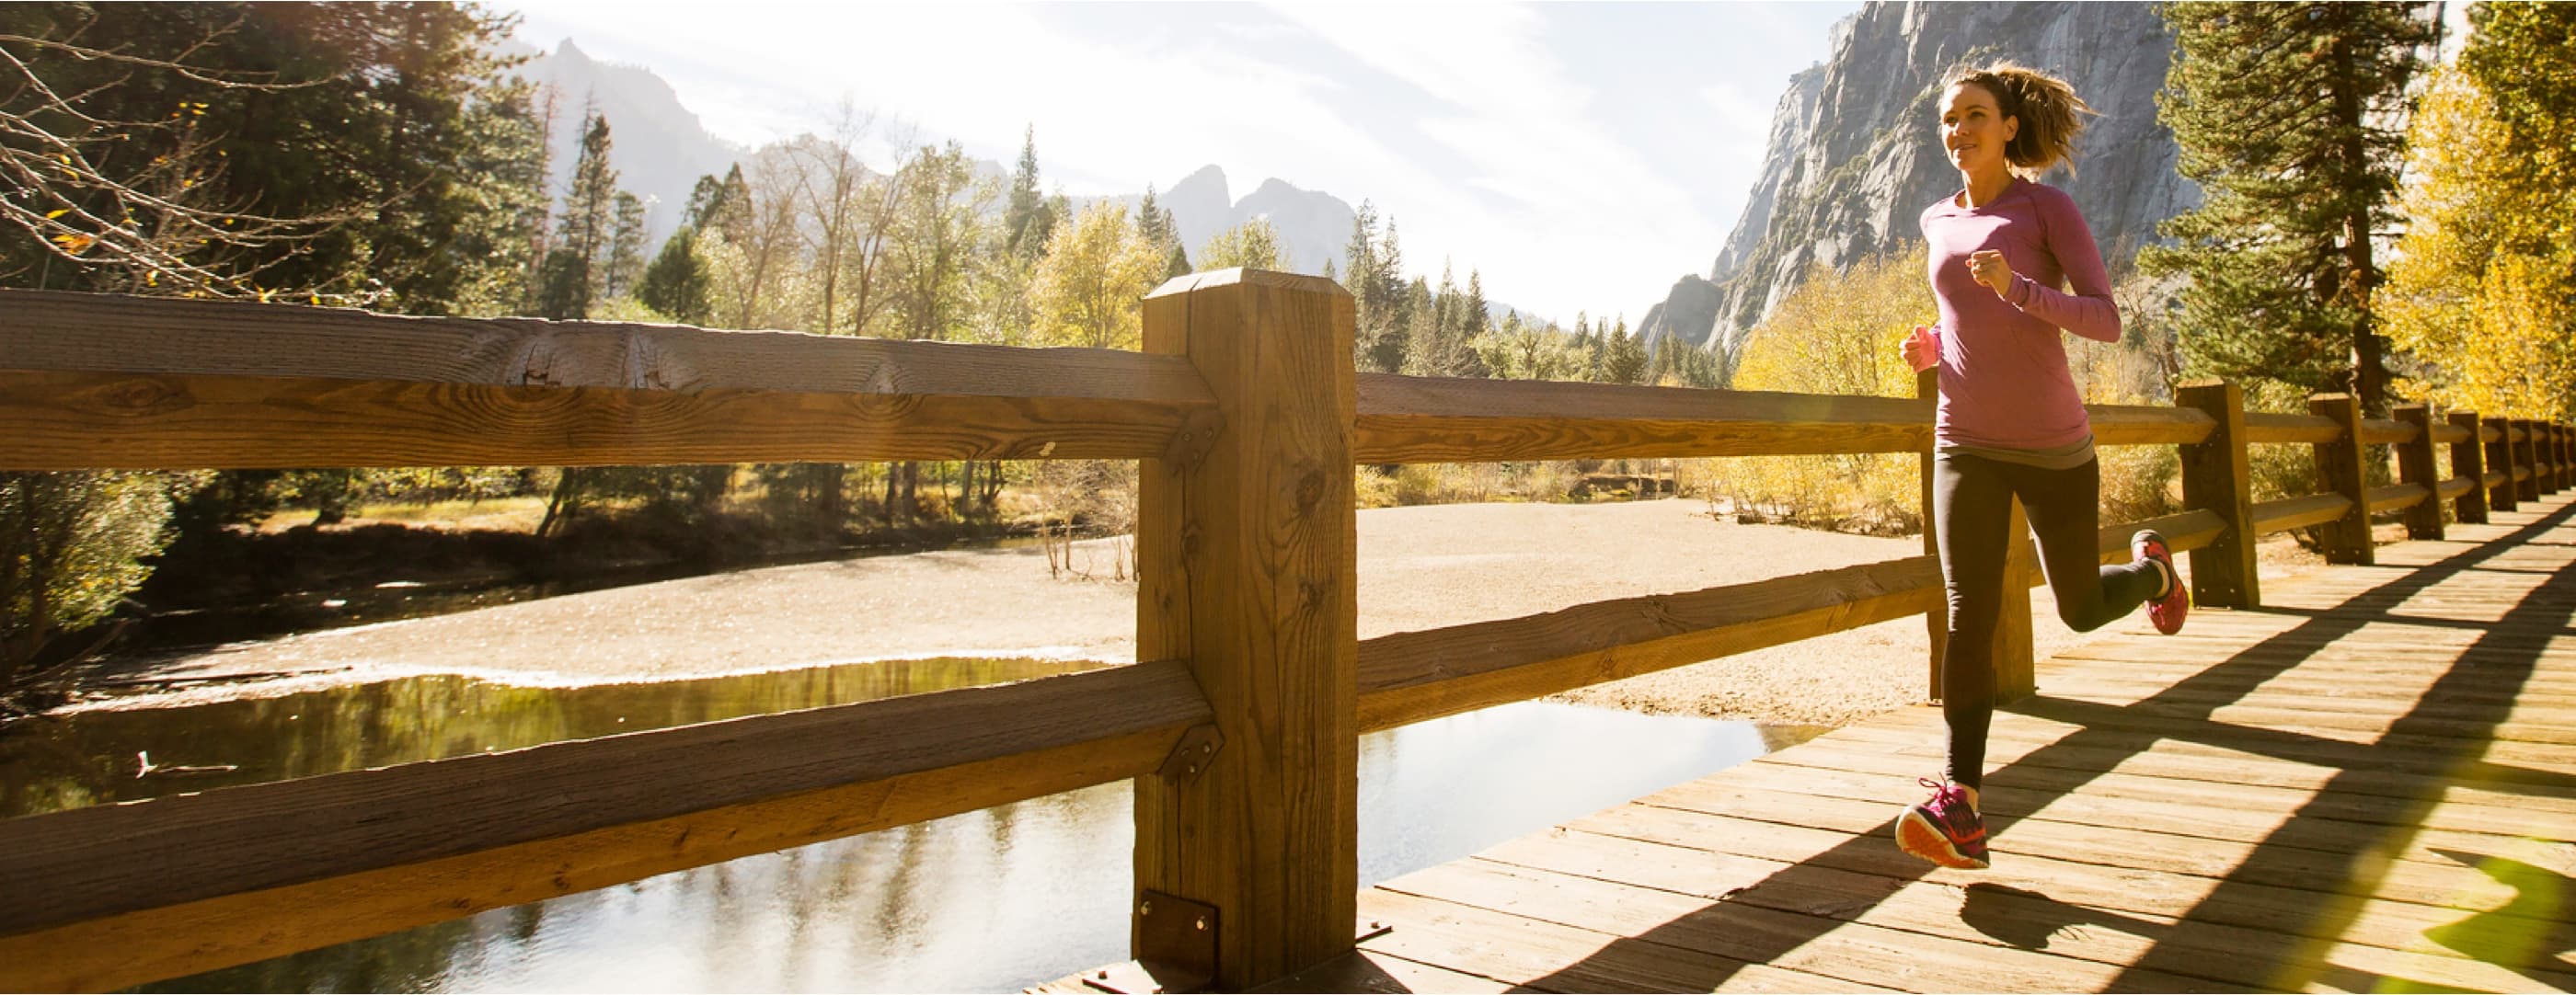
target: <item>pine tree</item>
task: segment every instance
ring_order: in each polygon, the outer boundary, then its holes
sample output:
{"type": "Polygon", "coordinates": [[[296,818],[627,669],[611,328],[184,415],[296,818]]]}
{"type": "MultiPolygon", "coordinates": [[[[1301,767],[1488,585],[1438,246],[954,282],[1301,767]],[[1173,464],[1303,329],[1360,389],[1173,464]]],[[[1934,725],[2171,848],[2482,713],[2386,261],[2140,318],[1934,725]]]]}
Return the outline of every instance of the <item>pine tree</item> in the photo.
{"type": "Polygon", "coordinates": [[[612,222],[618,177],[608,158],[613,145],[607,121],[594,110],[585,112],[582,142],[564,205],[556,244],[548,254],[539,304],[542,316],[556,319],[585,318],[599,298],[612,222]]]}
{"type": "Polygon", "coordinates": [[[602,295],[608,299],[630,296],[645,267],[646,207],[642,200],[629,192],[619,191],[614,197],[614,219],[605,266],[602,295]]]}
{"type": "Polygon", "coordinates": [[[634,293],[638,301],[660,313],[685,324],[704,325],[713,318],[712,294],[713,278],[698,254],[696,229],[683,226],[667,241],[654,260],[644,271],[634,293]]]}
{"type": "Polygon", "coordinates": [[[2164,222],[2163,233],[2178,244],[2148,249],[2141,261],[2153,272],[2191,277],[2176,324],[2187,364],[2193,373],[2275,381],[2303,391],[2353,391],[2369,413],[2386,411],[2389,376],[2373,315],[2372,293],[2382,279],[2372,240],[2392,227],[2407,86],[2435,34],[2425,3],[2190,3],[2168,4],[2163,14],[2176,33],[2176,49],[2158,107],[2181,147],[2180,173],[2200,184],[2207,198],[2199,208],[2164,222]]]}
{"type": "Polygon", "coordinates": [[[1041,193],[1038,162],[1034,148],[1034,127],[1032,123],[1025,132],[1023,150],[1011,180],[1003,226],[1005,246],[1009,252],[1024,259],[1032,259],[1044,251],[1056,220],[1049,203],[1041,193]]]}
{"type": "Polygon", "coordinates": [[[1622,315],[1617,321],[1615,329],[1606,336],[1605,363],[1601,378],[1606,383],[1633,384],[1642,382],[1647,371],[1647,354],[1641,338],[1630,334],[1622,315]]]}

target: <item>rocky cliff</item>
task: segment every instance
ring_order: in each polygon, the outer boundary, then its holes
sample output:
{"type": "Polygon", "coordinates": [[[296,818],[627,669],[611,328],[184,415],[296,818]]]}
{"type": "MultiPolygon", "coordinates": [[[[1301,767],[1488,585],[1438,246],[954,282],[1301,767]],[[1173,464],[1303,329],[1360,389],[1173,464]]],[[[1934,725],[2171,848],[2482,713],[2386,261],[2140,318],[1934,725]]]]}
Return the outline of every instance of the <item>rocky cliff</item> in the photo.
{"type": "Polygon", "coordinates": [[[2041,2],[1990,4],[1872,2],[1834,29],[1828,62],[1794,76],[1775,113],[1763,172],[1704,285],[1685,277],[1658,310],[1655,335],[1714,350],[1732,367],[1746,333],[1801,282],[1812,263],[1839,266],[1920,238],[1916,222],[1923,207],[1959,188],[1958,175],[1941,153],[1936,131],[1938,87],[1951,68],[2006,58],[2064,76],[2095,109],[2071,175],[2061,167],[2045,180],[2070,192],[2090,223],[2116,279],[2129,268],[2138,249],[2154,239],[2157,222],[2199,204],[2199,190],[2174,172],[2179,149],[2157,119],[2153,96],[2164,80],[2171,40],[2150,4],[2041,2]]]}

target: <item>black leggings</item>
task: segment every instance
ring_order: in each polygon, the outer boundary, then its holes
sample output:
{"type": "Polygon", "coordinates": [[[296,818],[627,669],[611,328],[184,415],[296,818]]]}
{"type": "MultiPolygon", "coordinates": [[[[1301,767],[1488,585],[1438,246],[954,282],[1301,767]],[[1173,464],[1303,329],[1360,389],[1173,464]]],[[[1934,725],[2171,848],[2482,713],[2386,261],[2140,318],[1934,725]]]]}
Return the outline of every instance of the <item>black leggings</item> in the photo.
{"type": "Polygon", "coordinates": [[[1955,783],[1979,788],[1996,690],[1992,656],[2004,596],[2003,573],[2008,545],[2009,498],[2017,496],[2023,504],[2060,617],[2073,631],[2091,631],[2130,613],[2155,595],[2164,582],[2153,564],[2141,561],[2115,566],[2099,566],[2099,465],[2091,460],[2075,468],[2053,470],[1956,453],[1938,453],[1932,469],[1934,526],[1948,599],[1948,637],[1941,678],[1944,717],[1949,731],[1947,776],[1955,783]]]}

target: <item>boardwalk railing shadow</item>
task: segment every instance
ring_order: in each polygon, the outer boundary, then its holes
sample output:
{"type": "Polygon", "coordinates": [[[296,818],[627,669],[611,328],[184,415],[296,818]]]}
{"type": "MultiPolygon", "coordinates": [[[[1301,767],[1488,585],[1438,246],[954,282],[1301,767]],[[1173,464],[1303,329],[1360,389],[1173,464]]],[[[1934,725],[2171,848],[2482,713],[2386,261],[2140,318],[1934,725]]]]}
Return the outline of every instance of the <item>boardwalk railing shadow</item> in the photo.
{"type": "MultiPolygon", "coordinates": [[[[2216,714],[2389,614],[2389,609],[2567,525],[2576,508],[2571,505],[2359,592],[2329,610],[2277,612],[2304,620],[2156,693],[2120,706],[2039,695],[2010,710],[2080,727],[1987,774],[1990,829],[1999,861],[2010,861],[2014,824],[2093,779],[2115,768],[2098,751],[2140,755],[2164,739],[2191,739],[2337,769],[2303,806],[2249,851],[2184,920],[2265,927],[2231,931],[2220,949],[2179,935],[2179,927],[2060,902],[2038,891],[1991,884],[1969,885],[1961,918],[1999,943],[2040,950],[2056,929],[2100,925],[2155,940],[2153,947],[2106,982],[2104,991],[2172,991],[2236,985],[2295,990],[2316,981],[2362,991],[2382,982],[2417,991],[2443,986],[2372,976],[2330,963],[2322,951],[2349,927],[2393,858],[2407,849],[2444,788],[2455,784],[2576,799],[2576,776],[2483,761],[2484,734],[2506,720],[2538,652],[2514,641],[2562,625],[2576,607],[2576,561],[2554,569],[2460,656],[2479,654],[2479,667],[2447,666],[2376,744],[2357,754],[2350,741],[2218,720],[2216,714]],[[2279,903],[2250,894],[2322,883],[2330,890],[2304,914],[2284,921],[2279,903]],[[2391,778],[2410,786],[2405,793],[2386,792],[2391,778]]],[[[2515,904],[2430,933],[2433,940],[2522,971],[2538,985],[2573,985],[2565,911],[2576,893],[2555,887],[2565,876],[2491,855],[2459,854],[2462,863],[2488,862],[2526,888],[2515,904]]],[[[1931,866],[1896,853],[1890,834],[1893,815],[1908,797],[1889,796],[1890,822],[1774,874],[1746,890],[1837,888],[1854,869],[1911,882],[1930,875],[1931,866]]],[[[1747,964],[1777,962],[1825,934],[1869,916],[1873,907],[1857,901],[1811,916],[1809,930],[1743,929],[1718,949],[1729,961],[1680,981],[1692,990],[1713,990],[1747,964]]],[[[1598,957],[1627,958],[1629,945],[1708,947],[1707,936],[1738,915],[1731,901],[1712,902],[1683,920],[1612,942],[1598,957]]],[[[1580,990],[1601,972],[1580,961],[1531,985],[1546,990],[1580,990]]],[[[1937,988],[1985,988],[1992,980],[1972,975],[1934,982],[1937,988]]]]}

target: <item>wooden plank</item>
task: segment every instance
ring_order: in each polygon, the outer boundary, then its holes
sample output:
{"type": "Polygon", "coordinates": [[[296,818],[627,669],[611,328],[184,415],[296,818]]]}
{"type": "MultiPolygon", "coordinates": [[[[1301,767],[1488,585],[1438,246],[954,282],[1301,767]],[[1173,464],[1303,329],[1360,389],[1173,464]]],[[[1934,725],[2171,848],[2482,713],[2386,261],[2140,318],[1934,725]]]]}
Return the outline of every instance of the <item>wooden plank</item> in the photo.
{"type": "MultiPolygon", "coordinates": [[[[2315,921],[2322,904],[2341,900],[2310,876],[2301,887],[2231,881],[2241,850],[2181,845],[2171,837],[2116,828],[2025,820],[2011,824],[1997,840],[2003,858],[1985,872],[1940,871],[1898,851],[1886,834],[1887,807],[1830,801],[1811,824],[1756,820],[1730,814],[1631,804],[1574,822],[1569,830],[1778,861],[1803,871],[1832,869],[1902,881],[1925,878],[1955,887],[1984,885],[2043,895],[2082,908],[2307,936],[2334,945],[2335,961],[2354,956],[2417,970],[2442,970],[2445,963],[2417,958],[2443,955],[2420,952],[2422,931],[2442,927],[2512,891],[2489,881],[2431,905],[2363,897],[2360,916],[2345,930],[2315,921]]],[[[2452,956],[2449,970],[2478,972],[2472,963],[2452,956]]],[[[2269,876],[2277,865],[2267,861],[2245,871],[2269,876]]],[[[1869,907],[1852,900],[1845,907],[1866,911],[1869,907]]]]}
{"type": "Polygon", "coordinates": [[[1545,695],[1925,612],[1944,597],[1936,561],[1929,557],[1914,557],[1696,591],[1603,601],[1531,616],[1380,636],[1359,644],[1360,727],[1371,731],[1545,695]]]}
{"type": "Polygon", "coordinates": [[[2254,530],[2257,534],[2268,535],[2280,531],[2342,520],[2352,504],[2352,499],[2340,494],[2316,494],[2299,497],[2278,499],[2253,504],[2254,530]]]}
{"type": "MultiPolygon", "coordinates": [[[[2009,765],[1998,755],[1993,762],[2009,769],[1986,782],[1989,793],[2026,788],[2036,797],[2058,799],[2039,811],[2046,817],[2069,821],[2056,814],[2054,806],[2076,798],[2153,802],[2205,808],[2207,820],[2222,820],[2237,812],[2259,815],[2249,824],[2268,825],[2283,813],[2296,811],[2303,820],[2328,819],[2355,824],[2340,830],[2356,835],[2368,834],[2367,826],[2421,826],[2510,837],[2569,823],[2561,809],[2513,798],[2509,804],[2489,804],[2445,797],[2413,798],[2168,778],[2129,772],[2009,765]]],[[[1766,759],[1772,766],[1802,768],[1821,785],[1840,775],[1880,775],[1898,780],[1922,775],[1925,758],[1893,754],[1870,745],[1823,744],[1766,759]]],[[[2022,814],[1995,807],[1998,814],[2022,814]]]]}
{"type": "Polygon", "coordinates": [[[2085,408],[2098,445],[2134,445],[2195,444],[2205,441],[2217,427],[2215,421],[2204,411],[2188,407],[2172,407],[2157,405],[2123,405],[2087,404],[2085,408]]]}
{"type": "Polygon", "coordinates": [[[1139,591],[1138,652],[1185,650],[1192,676],[1206,695],[1223,739],[1193,778],[1141,778],[1136,787],[1135,885],[1217,907],[1217,986],[1237,990],[1331,960],[1352,950],[1357,883],[1356,530],[1351,448],[1354,305],[1346,291],[1319,277],[1230,268],[1174,279],[1146,299],[1144,347],[1148,353],[1185,356],[1216,396],[1221,426],[1205,449],[1149,462],[1141,477],[1158,521],[1139,528],[1139,568],[1169,574],[1139,591]]]}
{"type": "Polygon", "coordinates": [[[1716,902],[1648,888],[1471,858],[1407,875],[1383,885],[1383,889],[1520,914],[1544,920],[1836,978],[1908,988],[1945,985],[1941,979],[1974,978],[1978,990],[2012,992],[2091,990],[2184,992],[2232,990],[2216,982],[2147,970],[2126,970],[2087,961],[1725,901],[1716,902]]]}
{"type": "Polygon", "coordinates": [[[2265,531],[2257,527],[2251,496],[2247,450],[2249,430],[2240,387],[2229,382],[2210,380],[2177,387],[2177,403],[2196,408],[2213,418],[2214,432],[2200,444],[2184,446],[2180,452],[2185,506],[2206,511],[2220,522],[2221,529],[2208,544],[2193,551],[2190,559],[2194,602],[2213,607],[2253,608],[2261,604],[2260,577],[2255,557],[2256,541],[2265,531]]]}
{"type": "Polygon", "coordinates": [[[2359,420],[2359,430],[2358,437],[2363,444],[2401,444],[2418,439],[2420,430],[2414,425],[2402,420],[2364,418],[2359,420]]]}
{"type": "Polygon", "coordinates": [[[2368,509],[2372,514],[2404,508],[2411,508],[2430,503],[2432,495],[2429,488],[2421,484],[2401,483],[2368,488],[2366,492],[2368,509]]]}
{"type": "Polygon", "coordinates": [[[0,438],[0,470],[262,468],[329,466],[635,465],[749,462],[1076,458],[1122,459],[1162,453],[1198,404],[1143,398],[1044,398],[782,392],[723,389],[680,391],[152,374],[0,371],[0,417],[20,429],[0,438]]]}
{"type": "Polygon", "coordinates": [[[1165,662],[565,743],[0,821],[0,880],[46,901],[0,903],[0,988],[95,990],[190,974],[679,870],[1135,776],[1156,769],[1185,730],[1211,717],[1183,665],[1165,662]]]}
{"type": "Polygon", "coordinates": [[[0,440],[0,469],[27,469],[516,463],[577,464],[820,459],[1118,457],[1159,451],[1181,420],[1213,403],[1186,363],[1114,350],[1017,348],[599,322],[399,317],[342,309],[14,290],[0,293],[0,416],[24,428],[0,440]]]}
{"type": "MultiPolygon", "coordinates": [[[[2530,783],[2486,774],[2496,765],[2462,765],[2454,758],[2300,735],[2263,735],[2264,730],[2206,728],[2189,737],[2165,737],[2144,729],[2093,726],[2082,736],[2005,712],[1990,730],[1990,759],[2001,765],[2025,763],[2076,770],[2119,770],[2176,779],[2314,789],[2339,770],[2362,769],[2385,772],[2385,778],[2353,779],[2338,790],[2411,799],[2438,792],[2502,807],[2526,805],[2549,811],[2576,797],[2566,786],[2576,782],[2576,762],[2540,765],[2525,771],[2530,783]]],[[[1936,725],[1893,727],[1872,723],[1842,728],[1818,739],[1866,745],[1894,753],[1937,758],[1945,742],[1936,725]]]]}
{"type": "Polygon", "coordinates": [[[2247,443],[2252,444],[2330,443],[2342,437],[2343,427],[2334,420],[2311,414],[2291,414],[2247,411],[2245,415],[2247,443]]]}
{"type": "Polygon", "coordinates": [[[2452,415],[2468,415],[2468,421],[2453,420],[2446,423],[2436,422],[2431,425],[2431,441],[2437,445],[2457,445],[2471,442],[2476,440],[2475,415],[2463,412],[2453,412],[2452,415]]]}
{"type": "MultiPolygon", "coordinates": [[[[2177,553],[2205,549],[2227,534],[2227,525],[2217,513],[2202,508],[2188,511],[2137,522],[2111,525],[2100,529],[2098,539],[2100,559],[2104,563],[2126,563],[2134,557],[2129,542],[2139,530],[2154,529],[2166,538],[2170,550],[2177,553]]],[[[2033,584],[2044,583],[2044,578],[2035,578],[2033,584]]]]}
{"type": "MultiPolygon", "coordinates": [[[[1385,993],[1389,995],[1422,992],[1461,993],[1494,993],[1535,990],[1516,987],[1494,979],[1437,966],[1378,951],[1362,949],[1254,989],[1263,993],[1325,992],[1344,993],[1385,993]]],[[[1102,995],[1094,988],[1078,995],[1102,995]]]]}
{"type": "MultiPolygon", "coordinates": [[[[2239,986],[2263,987],[2277,982],[2286,966],[2311,971],[2354,961],[2414,979],[2501,989],[2529,983],[2529,978],[2502,967],[2457,958],[2341,943],[2314,953],[2273,929],[2180,918],[2191,910],[2165,905],[2163,914],[2065,901],[2067,877],[2115,880],[2123,875],[2079,864],[2031,889],[1966,874],[1967,887],[1923,881],[1914,867],[1897,867],[1893,875],[1846,870],[1819,863],[1769,860],[1620,835],[1575,831],[1512,841],[1478,854],[1479,859],[1882,927],[1992,946],[2015,946],[2116,966],[2160,964],[2169,971],[2239,986]]],[[[1672,812],[1639,807],[1645,815],[1672,812]]]]}
{"type": "MultiPolygon", "coordinates": [[[[2438,499],[2443,500],[2459,499],[2476,492],[2479,488],[2474,478],[2463,476],[2444,479],[2437,483],[2436,488],[2438,499]]],[[[2440,538],[2436,536],[2429,538],[2440,538]]]]}
{"type": "Polygon", "coordinates": [[[1794,454],[1929,451],[1930,410],[1909,399],[1710,390],[1564,382],[1416,377],[1366,373],[1359,376],[1354,458],[1367,464],[1566,459],[1707,457],[1794,454]]]}
{"type": "Polygon", "coordinates": [[[1893,989],[1771,967],[1659,942],[1631,939],[1527,916],[1377,888],[1361,896],[1362,912],[1395,928],[1361,945],[1364,950],[1417,960],[1496,979],[1535,991],[1602,992],[1749,991],[1766,992],[1888,991],[1893,989]]]}

